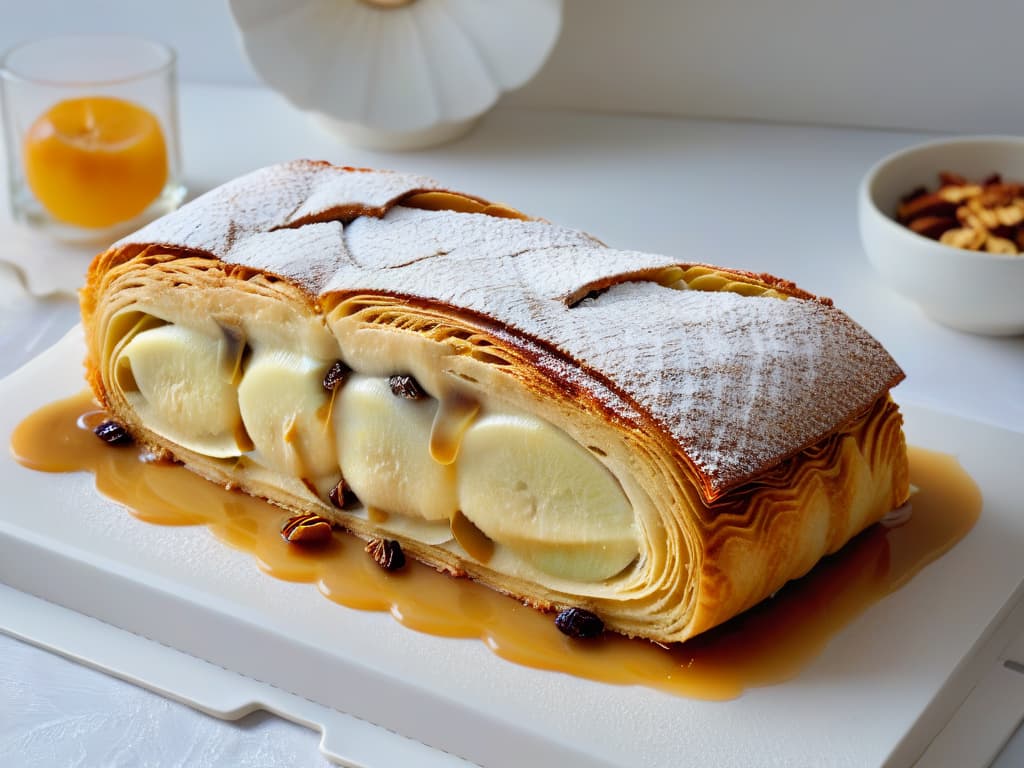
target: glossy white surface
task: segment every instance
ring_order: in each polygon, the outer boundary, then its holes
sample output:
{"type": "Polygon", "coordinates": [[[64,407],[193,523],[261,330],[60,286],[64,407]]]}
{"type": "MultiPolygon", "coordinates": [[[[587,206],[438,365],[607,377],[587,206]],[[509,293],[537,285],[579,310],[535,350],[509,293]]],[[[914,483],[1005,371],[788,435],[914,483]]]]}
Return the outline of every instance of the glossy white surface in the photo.
{"type": "MultiPolygon", "coordinates": [[[[813,291],[828,295],[886,344],[909,375],[896,394],[904,402],[915,402],[1024,433],[1024,339],[997,339],[967,335],[938,326],[878,280],[861,250],[856,223],[856,188],[863,174],[881,156],[925,138],[919,135],[865,131],[497,109],[486,117],[480,129],[458,143],[416,155],[390,155],[353,150],[340,146],[272,94],[257,90],[185,86],[182,117],[187,179],[192,189],[207,188],[256,166],[299,156],[319,157],[342,163],[398,168],[431,174],[456,188],[502,200],[557,222],[584,228],[613,245],[661,252],[785,276],[813,291]],[[223,126],[251,127],[228,137],[223,126]]],[[[70,325],[75,314],[70,299],[35,302],[17,291],[12,272],[0,268],[10,287],[0,293],[0,375],[70,325]]],[[[35,259],[40,273],[69,286],[79,282],[89,255],[59,268],[35,245],[27,257],[35,259]]],[[[15,669],[2,685],[20,689],[47,684],[33,666],[59,663],[30,648],[33,665],[15,669]]],[[[819,671],[784,697],[830,690],[836,677],[819,671]]],[[[0,211],[1,259],[13,258],[21,240],[0,211]]],[[[991,550],[959,554],[958,567],[967,573],[992,556],[991,550]]],[[[78,751],[91,741],[62,740],[61,759],[90,761],[78,751]]],[[[904,680],[896,674],[892,680],[865,680],[887,696],[900,690],[904,680]]],[[[141,736],[125,743],[126,755],[149,755],[150,742],[141,736]]],[[[163,700],[137,690],[138,706],[162,712],[163,700]]],[[[229,742],[238,735],[232,724],[210,723],[229,742]]],[[[307,756],[287,765],[319,764],[313,751],[307,756]]],[[[46,699],[58,707],[65,694],[50,690],[46,699]]],[[[25,765],[49,764],[29,750],[25,765]]],[[[898,620],[903,612],[886,606],[885,620],[898,620]]],[[[108,717],[100,702],[86,717],[108,717]]],[[[762,729],[766,721],[758,716],[743,728],[762,729]]],[[[310,745],[308,735],[297,729],[296,744],[310,745]]],[[[93,674],[94,685],[116,685],[93,674]]],[[[839,750],[838,764],[855,764],[839,750]]],[[[884,713],[873,710],[869,720],[884,719],[884,713]]],[[[54,716],[46,704],[38,718],[54,716]]],[[[746,708],[757,695],[739,700],[746,708]]]]}
{"type": "Polygon", "coordinates": [[[14,768],[61,766],[65,768],[90,768],[94,766],[179,766],[193,768],[266,768],[270,766],[332,766],[331,762],[317,752],[317,732],[263,712],[255,712],[230,725],[180,703],[150,693],[128,683],[0,634],[0,764],[14,768]]]}
{"type": "Polygon", "coordinates": [[[421,768],[463,768],[464,762],[381,728],[99,621],[0,584],[0,613],[7,636],[0,634],[0,690],[16,694],[0,698],[0,759],[5,768],[25,766],[239,766],[356,766],[394,765],[421,768]],[[14,638],[28,638],[65,658],[45,653],[14,638]],[[146,687],[163,695],[163,699],[124,681],[144,679],[146,687]],[[38,685],[24,686],[25,670],[34,677],[38,685]],[[85,667],[69,663],[66,659],[80,661],[85,667]]]}
{"type": "Polygon", "coordinates": [[[866,174],[857,195],[861,237],[868,256],[878,273],[901,293],[919,305],[930,318],[951,327],[970,332],[995,335],[1024,335],[1024,255],[1009,256],[975,252],[951,247],[912,232],[893,218],[900,199],[916,188],[937,189],[939,171],[951,171],[977,182],[998,171],[1006,181],[1024,180],[1024,138],[1010,137],[940,139],[896,153],[882,160],[866,174]]]}

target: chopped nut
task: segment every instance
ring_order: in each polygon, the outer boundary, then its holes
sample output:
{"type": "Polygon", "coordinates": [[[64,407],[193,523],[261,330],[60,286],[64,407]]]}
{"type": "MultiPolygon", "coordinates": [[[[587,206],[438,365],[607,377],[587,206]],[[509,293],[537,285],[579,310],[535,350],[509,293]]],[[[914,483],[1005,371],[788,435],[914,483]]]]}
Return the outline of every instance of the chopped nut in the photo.
{"type": "Polygon", "coordinates": [[[995,210],[995,214],[1000,224],[1004,226],[1012,227],[1020,225],[1024,220],[1024,200],[1020,204],[1008,206],[1000,207],[995,210]]]}
{"type": "Polygon", "coordinates": [[[988,228],[988,224],[979,216],[974,213],[967,206],[963,206],[957,210],[957,218],[964,228],[981,232],[986,232],[988,228]]]}
{"type": "Polygon", "coordinates": [[[977,250],[984,242],[986,235],[984,231],[980,231],[972,228],[958,228],[947,231],[940,238],[941,243],[954,247],[972,250],[977,250]]]}
{"type": "Polygon", "coordinates": [[[353,506],[358,503],[358,499],[354,493],[343,478],[331,489],[328,495],[331,503],[336,507],[340,509],[345,509],[353,506]]]}
{"type": "Polygon", "coordinates": [[[963,186],[942,187],[938,194],[942,199],[952,203],[959,203],[980,194],[982,190],[980,186],[976,185],[967,185],[963,186]]]}
{"type": "Polygon", "coordinates": [[[131,435],[121,423],[111,419],[102,422],[94,428],[94,434],[109,445],[126,445],[132,443],[133,439],[131,435]]]}
{"type": "Polygon", "coordinates": [[[427,393],[423,389],[417,380],[410,375],[394,375],[389,378],[389,384],[392,394],[412,400],[419,400],[428,397],[427,393]]]}
{"type": "Polygon", "coordinates": [[[585,639],[600,636],[604,631],[604,623],[597,615],[587,610],[575,607],[571,607],[560,612],[555,619],[556,627],[567,636],[579,639],[585,639]]]}
{"type": "Polygon", "coordinates": [[[1012,184],[999,184],[985,187],[981,195],[978,196],[979,201],[986,207],[998,207],[1012,204],[1015,197],[1020,194],[1020,185],[1012,184]]]}
{"type": "Polygon", "coordinates": [[[985,250],[990,253],[995,253],[1013,255],[1019,253],[1014,242],[1008,239],[989,235],[985,243],[985,250]]]}
{"type": "Polygon", "coordinates": [[[380,567],[388,571],[398,570],[405,565],[405,558],[404,553],[399,542],[394,540],[379,538],[375,538],[366,543],[365,550],[380,567]]]}
{"type": "Polygon", "coordinates": [[[304,546],[314,546],[324,544],[332,538],[332,526],[330,522],[321,516],[311,513],[307,513],[290,517],[281,528],[281,534],[284,539],[291,544],[300,544],[304,546]]]}
{"type": "Polygon", "coordinates": [[[998,226],[999,222],[995,211],[991,210],[985,206],[978,196],[967,201],[967,209],[973,213],[980,222],[982,228],[990,229],[998,226]]]}
{"type": "Polygon", "coordinates": [[[925,195],[921,195],[900,206],[897,214],[900,222],[907,223],[919,217],[926,216],[954,216],[957,207],[956,203],[945,199],[938,193],[931,193],[925,195]]]}
{"type": "Polygon", "coordinates": [[[980,184],[968,182],[960,174],[941,172],[939,189],[934,193],[918,188],[902,199],[897,209],[897,220],[917,234],[937,240],[952,247],[1005,255],[1015,255],[1024,252],[1024,184],[1004,181],[999,174],[992,174],[980,184]]]}
{"type": "Polygon", "coordinates": [[[941,171],[939,174],[940,184],[943,186],[962,186],[968,183],[965,177],[953,172],[947,171],[941,171]]]}
{"type": "Polygon", "coordinates": [[[325,390],[332,392],[345,383],[352,371],[343,361],[337,359],[325,374],[322,384],[325,390]]]}
{"type": "Polygon", "coordinates": [[[912,221],[907,225],[911,230],[926,237],[933,239],[937,239],[945,232],[953,228],[957,228],[960,224],[956,218],[949,217],[929,216],[923,216],[912,221]]]}

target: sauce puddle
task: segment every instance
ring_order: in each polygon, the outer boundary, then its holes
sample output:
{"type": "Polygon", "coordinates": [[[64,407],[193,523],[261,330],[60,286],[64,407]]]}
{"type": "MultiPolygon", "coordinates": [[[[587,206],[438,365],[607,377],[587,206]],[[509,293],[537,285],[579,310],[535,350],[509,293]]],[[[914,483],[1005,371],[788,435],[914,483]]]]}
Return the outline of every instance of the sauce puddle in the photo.
{"type": "Polygon", "coordinates": [[[138,446],[108,447],[90,431],[101,418],[88,392],[45,406],[24,420],[11,436],[11,447],[16,459],[25,466],[45,472],[92,471],[99,492],[126,506],[137,519],[160,525],[206,525],[221,541],[253,555],[260,570],[283,580],[316,583],[325,597],[353,609],[387,611],[410,629],[441,636],[479,638],[498,656],[522,665],[561,672],[606,683],[641,685],[688,697],[718,700],[733,698],[749,687],[773,684],[791,678],[820,653],[832,636],[869,606],[894,591],[959,541],[975,524],[981,509],[981,492],[952,456],[910,448],[911,482],[920,489],[912,498],[912,513],[901,525],[874,525],[847,544],[840,552],[822,560],[808,575],[783,587],[776,595],[725,624],[687,642],[668,647],[609,634],[595,640],[574,641],[555,629],[553,618],[470,581],[443,575],[412,561],[401,572],[384,572],[364,553],[362,541],[337,530],[326,546],[310,550],[285,543],[279,528],[291,515],[284,510],[202,479],[179,465],[141,461],[138,446]]]}

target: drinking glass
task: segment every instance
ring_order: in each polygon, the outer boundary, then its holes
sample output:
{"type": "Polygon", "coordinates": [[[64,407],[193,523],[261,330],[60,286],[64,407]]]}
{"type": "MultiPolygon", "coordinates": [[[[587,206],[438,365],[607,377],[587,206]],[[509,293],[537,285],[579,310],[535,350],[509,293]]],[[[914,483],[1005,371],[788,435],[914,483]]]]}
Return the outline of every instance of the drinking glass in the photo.
{"type": "Polygon", "coordinates": [[[185,194],[181,168],[174,50],[161,43],[128,37],[102,36],[61,36],[24,43],[8,51],[0,62],[0,101],[2,105],[10,205],[15,219],[65,240],[107,242],[178,206],[185,194]]]}

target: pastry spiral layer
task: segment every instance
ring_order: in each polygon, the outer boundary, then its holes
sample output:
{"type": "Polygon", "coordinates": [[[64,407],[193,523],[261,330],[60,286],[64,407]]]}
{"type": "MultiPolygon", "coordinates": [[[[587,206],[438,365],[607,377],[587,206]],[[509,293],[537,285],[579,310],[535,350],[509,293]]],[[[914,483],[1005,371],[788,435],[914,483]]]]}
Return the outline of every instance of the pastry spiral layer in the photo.
{"type": "Polygon", "coordinates": [[[877,342],[829,303],[776,278],[607,248],[584,233],[528,218],[505,206],[441,190],[430,179],[301,161],[257,171],[220,188],[128,237],[94,260],[82,297],[90,380],[97,396],[138,439],[203,475],[295,511],[315,511],[363,537],[397,538],[408,554],[443,570],[463,574],[543,608],[578,606],[594,611],[615,631],[665,642],[681,641],[720,623],[775,591],[907,499],[908,473],[899,412],[887,393],[903,374],[877,342]],[[341,504],[342,486],[362,503],[341,504]]]}

